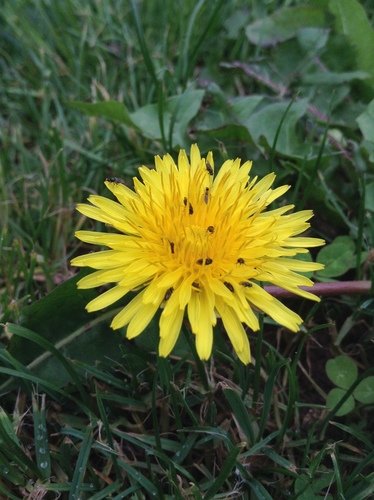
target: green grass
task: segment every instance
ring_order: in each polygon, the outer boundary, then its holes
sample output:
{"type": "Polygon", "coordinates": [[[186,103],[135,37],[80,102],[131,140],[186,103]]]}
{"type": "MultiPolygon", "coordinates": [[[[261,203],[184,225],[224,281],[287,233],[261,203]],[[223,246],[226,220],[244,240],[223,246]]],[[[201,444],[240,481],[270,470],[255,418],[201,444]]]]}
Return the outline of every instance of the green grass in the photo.
{"type": "Polygon", "coordinates": [[[188,331],[183,331],[170,360],[157,358],[157,319],[139,338],[130,342],[108,328],[114,309],[90,315],[83,308],[95,291],[76,291],[76,270],[69,265],[71,257],[87,249],[73,237],[77,228],[103,229],[76,213],[75,206],[93,192],[105,193],[104,178],[115,175],[130,181],[141,164],[152,166],[154,155],[173,154],[197,141],[203,154],[212,149],[217,166],[227,158],[253,159],[255,176],[275,171],[278,185],[292,184],[283,202],[314,210],[313,235],[326,238],[328,252],[312,255],[327,264],[325,272],[313,276],[316,281],[372,280],[374,164],[373,74],[356,39],[360,38],[369,52],[373,45],[372,4],[343,0],[339,14],[325,2],[300,1],[250,2],[243,1],[127,2],[18,0],[4,4],[0,14],[0,140],[0,320],[4,325],[0,355],[0,497],[13,499],[34,498],[185,498],[198,499],[229,498],[327,498],[366,499],[374,494],[374,430],[372,393],[345,416],[335,416],[344,401],[327,410],[326,397],[334,386],[325,372],[325,363],[344,353],[358,366],[358,378],[347,390],[348,398],[360,381],[372,375],[374,302],[371,294],[324,297],[321,304],[285,299],[306,321],[300,334],[291,334],[264,317],[261,333],[249,333],[255,363],[245,367],[236,359],[220,326],[216,330],[213,358],[207,363],[199,361],[188,331]],[[357,34],[349,19],[367,12],[357,34]],[[292,15],[285,8],[299,7],[299,26],[292,15]]]}

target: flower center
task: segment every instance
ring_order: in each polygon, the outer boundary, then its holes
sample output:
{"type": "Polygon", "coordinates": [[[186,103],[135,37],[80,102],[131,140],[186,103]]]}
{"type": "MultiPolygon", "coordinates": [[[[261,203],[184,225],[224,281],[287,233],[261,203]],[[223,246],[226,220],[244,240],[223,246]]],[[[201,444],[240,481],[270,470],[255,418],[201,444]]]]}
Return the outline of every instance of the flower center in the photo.
{"type": "Polygon", "coordinates": [[[184,233],[180,239],[179,244],[181,251],[181,256],[185,263],[193,267],[197,265],[211,265],[213,261],[212,257],[212,241],[213,233],[206,229],[196,225],[192,225],[185,228],[184,233]]]}

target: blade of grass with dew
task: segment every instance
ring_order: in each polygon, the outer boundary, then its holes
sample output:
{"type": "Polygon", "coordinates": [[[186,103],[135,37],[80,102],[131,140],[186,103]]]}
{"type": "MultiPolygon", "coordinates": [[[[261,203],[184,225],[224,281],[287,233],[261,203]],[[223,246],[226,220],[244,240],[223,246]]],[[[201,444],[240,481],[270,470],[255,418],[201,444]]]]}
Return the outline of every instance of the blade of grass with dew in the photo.
{"type": "Polygon", "coordinates": [[[46,415],[45,394],[40,395],[34,392],[32,400],[34,432],[35,446],[35,454],[37,465],[41,471],[43,479],[46,480],[51,476],[51,458],[49,450],[48,433],[47,428],[46,415]]]}
{"type": "Polygon", "coordinates": [[[194,445],[197,439],[197,435],[189,435],[183,443],[178,449],[175,453],[172,459],[174,463],[181,464],[186,458],[193,450],[194,445]]]}
{"type": "Polygon", "coordinates": [[[8,433],[10,422],[8,415],[4,411],[0,409],[0,440],[2,443],[2,451],[8,455],[8,459],[10,459],[19,465],[20,469],[24,472],[31,471],[37,478],[42,479],[42,472],[32,460],[28,456],[23,450],[19,441],[15,441],[8,433]]]}
{"type": "MultiPolygon", "coordinates": [[[[0,452],[0,476],[4,478],[4,480],[8,481],[14,485],[19,486],[24,486],[26,481],[23,473],[15,467],[14,462],[11,456],[8,458],[0,452]]],[[[2,443],[0,439],[0,446],[2,443]]],[[[2,416],[0,416],[0,419],[2,419],[2,416]]]]}
{"type": "Polygon", "coordinates": [[[141,497],[137,495],[137,498],[128,496],[131,495],[133,493],[140,492],[140,486],[135,485],[128,488],[122,492],[118,495],[114,497],[113,496],[113,500],[121,500],[124,498],[132,498],[133,500],[140,499],[141,497]]]}
{"type": "Polygon", "coordinates": [[[101,490],[100,492],[93,495],[89,497],[90,499],[91,500],[100,500],[109,498],[113,498],[113,494],[119,491],[122,486],[122,482],[118,480],[109,485],[101,490]]]}
{"type": "Polygon", "coordinates": [[[152,496],[157,496],[158,492],[156,487],[154,486],[152,482],[148,480],[145,476],[133,467],[128,464],[121,459],[119,459],[118,462],[119,466],[124,469],[129,476],[136,482],[136,484],[143,488],[142,492],[146,492],[152,496]]]}

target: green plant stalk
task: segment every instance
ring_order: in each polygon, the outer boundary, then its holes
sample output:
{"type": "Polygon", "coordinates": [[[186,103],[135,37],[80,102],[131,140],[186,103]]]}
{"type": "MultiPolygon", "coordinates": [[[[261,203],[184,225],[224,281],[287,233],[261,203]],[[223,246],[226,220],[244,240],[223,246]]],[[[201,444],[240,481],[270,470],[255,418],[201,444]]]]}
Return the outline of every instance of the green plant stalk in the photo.
{"type": "Polygon", "coordinates": [[[366,195],[365,186],[368,180],[359,178],[360,201],[360,205],[358,215],[358,230],[356,246],[356,279],[359,279],[361,276],[361,261],[362,247],[364,231],[365,205],[365,193],[366,195]]]}
{"type": "Polygon", "coordinates": [[[294,103],[296,99],[296,95],[290,102],[287,107],[283,115],[276,131],[271,151],[269,166],[269,172],[273,172],[274,164],[274,160],[276,151],[276,147],[280,132],[285,119],[289,111],[294,103]]]}
{"type": "Polygon", "coordinates": [[[257,333],[255,355],[255,366],[253,382],[253,404],[252,408],[254,409],[257,404],[260,391],[261,367],[262,352],[263,332],[263,315],[260,315],[259,318],[260,327],[257,333]]]}
{"type": "Polygon", "coordinates": [[[330,105],[325,130],[322,139],[317,158],[313,166],[313,168],[310,174],[308,183],[303,196],[299,204],[297,209],[302,210],[304,207],[312,190],[314,183],[316,177],[321,163],[323,152],[324,151],[329,129],[331,112],[332,108],[332,100],[331,98],[330,105]]]}

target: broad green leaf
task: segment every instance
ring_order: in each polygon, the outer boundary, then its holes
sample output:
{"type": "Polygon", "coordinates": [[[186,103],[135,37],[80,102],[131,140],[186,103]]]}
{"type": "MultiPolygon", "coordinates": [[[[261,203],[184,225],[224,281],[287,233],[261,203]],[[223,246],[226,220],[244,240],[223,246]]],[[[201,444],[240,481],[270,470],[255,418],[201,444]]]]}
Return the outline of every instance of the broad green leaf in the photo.
{"type": "Polygon", "coordinates": [[[365,209],[374,212],[374,182],[371,182],[365,186],[365,209]]]}
{"type": "MultiPolygon", "coordinates": [[[[37,333],[50,342],[60,352],[70,359],[77,359],[89,363],[94,363],[103,360],[107,357],[116,360],[121,359],[121,353],[118,347],[121,342],[120,334],[110,329],[108,322],[103,320],[111,313],[89,314],[85,309],[86,303],[98,294],[93,290],[78,290],[76,285],[78,280],[88,272],[82,270],[79,275],[64,282],[45,297],[29,306],[23,308],[20,320],[21,326],[37,333]]],[[[71,380],[65,368],[53,356],[37,343],[19,336],[14,335],[11,339],[8,349],[11,355],[23,364],[28,365],[41,377],[62,385],[71,380]]]]}
{"type": "MultiPolygon", "coordinates": [[[[187,126],[199,111],[204,94],[203,90],[188,90],[184,94],[172,97],[166,100],[164,104],[162,117],[164,130],[167,140],[172,132],[172,147],[180,147],[187,148],[189,142],[187,139],[187,126]]],[[[151,104],[140,108],[130,115],[133,122],[141,131],[144,136],[150,139],[156,140],[160,140],[162,136],[159,119],[159,104],[151,104]]]]}
{"type": "MultiPolygon", "coordinates": [[[[297,499],[300,500],[310,500],[311,498],[315,499],[315,494],[313,489],[310,483],[310,478],[305,474],[303,474],[296,478],[294,489],[295,487],[295,494],[297,495],[297,499]]],[[[323,497],[318,497],[319,500],[323,497]]]]}
{"type": "Polygon", "coordinates": [[[264,96],[260,95],[251,95],[249,96],[241,97],[234,99],[231,105],[231,110],[235,119],[242,123],[246,122],[264,100],[264,96]]]}
{"type": "Polygon", "coordinates": [[[216,140],[224,141],[224,143],[229,143],[233,141],[238,141],[246,143],[251,143],[253,142],[246,126],[240,124],[246,121],[257,108],[263,100],[263,96],[253,95],[234,99],[230,104],[226,101],[222,102],[222,96],[218,101],[216,92],[214,97],[214,101],[207,111],[206,110],[197,125],[197,130],[202,137],[204,135],[212,137],[216,140]]]}
{"type": "MultiPolygon", "coordinates": [[[[97,292],[93,290],[77,290],[77,281],[87,274],[85,270],[80,272],[77,276],[67,280],[56,288],[48,295],[30,305],[23,308],[19,323],[22,326],[38,333],[51,342],[54,343],[64,338],[72,332],[93,320],[95,316],[86,312],[85,307],[88,302],[97,296],[97,292]]],[[[9,348],[9,352],[21,362],[25,364],[30,362],[44,350],[30,342],[25,342],[19,337],[12,337],[9,348]]]]}
{"type": "MultiPolygon", "coordinates": [[[[331,488],[331,485],[334,481],[334,477],[335,475],[334,471],[328,470],[327,468],[321,467],[322,471],[320,473],[317,477],[313,477],[312,486],[315,493],[322,493],[323,490],[331,488]]],[[[330,495],[324,495],[322,498],[326,500],[334,498],[330,495]]]]}
{"type": "Polygon", "coordinates": [[[303,51],[309,54],[315,54],[323,48],[326,44],[328,40],[329,36],[329,31],[311,27],[307,27],[305,28],[301,28],[297,33],[297,39],[299,44],[303,51]]]}
{"type": "MultiPolygon", "coordinates": [[[[100,116],[108,119],[117,121],[132,128],[138,129],[142,135],[150,139],[159,140],[162,136],[159,119],[159,104],[152,104],[144,106],[130,114],[123,103],[112,101],[106,102],[93,104],[80,102],[71,102],[70,106],[83,112],[91,116],[100,116]]],[[[188,142],[186,136],[186,132],[187,126],[199,111],[204,93],[203,90],[188,90],[184,94],[177,96],[173,96],[165,101],[162,115],[164,131],[167,140],[172,131],[172,141],[173,147],[188,147],[188,142]]]]}
{"type": "MultiPolygon", "coordinates": [[[[346,392],[344,389],[338,388],[334,388],[328,393],[326,401],[326,405],[328,409],[332,410],[341,400],[345,396],[346,392]]],[[[348,398],[339,409],[336,413],[336,416],[343,416],[347,414],[353,410],[355,406],[355,402],[353,397],[351,394],[348,398]]]]}
{"type": "Polygon", "coordinates": [[[358,69],[368,73],[371,77],[369,83],[374,91],[374,67],[373,63],[374,45],[374,33],[364,8],[357,0],[329,0],[329,9],[336,17],[336,22],[338,30],[347,36],[351,43],[354,47],[356,52],[357,64],[358,69]]]}
{"type": "Polygon", "coordinates": [[[353,394],[356,400],[364,404],[374,404],[374,376],[370,376],[363,379],[354,390],[353,394]]]}
{"type": "Polygon", "coordinates": [[[338,85],[355,80],[364,80],[370,77],[368,73],[361,71],[343,72],[339,73],[333,72],[324,72],[320,71],[322,72],[311,73],[304,75],[302,80],[304,84],[313,85],[338,85]]]}
{"type": "Polygon", "coordinates": [[[247,119],[242,122],[247,128],[254,142],[258,143],[262,137],[266,140],[269,149],[272,148],[278,128],[283,118],[285,119],[282,124],[276,145],[276,151],[284,155],[292,157],[301,157],[305,156],[305,146],[301,144],[295,130],[297,122],[306,114],[308,102],[304,98],[299,101],[294,102],[284,118],[284,116],[290,103],[289,101],[278,103],[273,103],[266,106],[251,114],[247,119]]]}
{"type": "Polygon", "coordinates": [[[337,237],[332,244],[327,245],[320,250],[317,256],[317,262],[324,264],[325,268],[317,273],[319,275],[325,277],[335,277],[340,276],[345,273],[355,265],[354,249],[355,250],[353,241],[348,237],[337,237]]]}
{"type": "Polygon", "coordinates": [[[356,247],[355,243],[351,237],[346,235],[341,235],[343,236],[338,236],[334,239],[334,243],[340,244],[344,244],[345,247],[352,252],[354,252],[356,247]]]}
{"type": "Polygon", "coordinates": [[[339,387],[344,389],[348,389],[354,382],[357,378],[358,371],[356,365],[352,359],[344,355],[340,355],[333,359],[328,360],[326,364],[326,372],[329,378],[333,383],[339,387]]]}
{"type": "Polygon", "coordinates": [[[260,19],[246,27],[246,35],[250,42],[256,45],[267,46],[271,46],[277,43],[293,38],[301,28],[311,27],[316,28],[327,28],[327,24],[324,10],[313,6],[303,6],[289,8],[284,8],[277,11],[268,17],[260,19]]]}
{"type": "Polygon", "coordinates": [[[356,120],[361,131],[365,139],[370,142],[374,143],[374,98],[368,105],[364,112],[359,115],[356,120]]]}
{"type": "Polygon", "coordinates": [[[224,20],[223,25],[226,31],[225,35],[227,39],[234,40],[236,41],[238,38],[238,34],[246,25],[251,15],[250,10],[245,8],[236,8],[231,16],[230,16],[224,20]]]}
{"type": "Polygon", "coordinates": [[[364,140],[362,143],[362,147],[364,151],[366,150],[369,156],[369,161],[374,163],[374,142],[364,140]]]}
{"type": "MultiPolygon", "coordinates": [[[[235,117],[235,113],[232,113],[231,104],[227,96],[219,86],[213,82],[209,82],[205,90],[204,97],[204,101],[206,105],[202,111],[196,118],[194,125],[194,129],[198,129],[200,131],[208,131],[225,126],[229,122],[231,116],[235,117]]],[[[234,123],[238,123],[235,120],[234,123]]]]}
{"type": "Polygon", "coordinates": [[[319,478],[319,476],[311,478],[306,474],[300,474],[297,478],[295,482],[295,494],[300,493],[296,496],[298,500],[309,500],[313,499],[324,500],[332,499],[332,495],[318,495],[318,493],[323,493],[324,488],[328,488],[332,481],[334,476],[334,471],[328,472],[327,470],[325,474],[324,472],[319,478]]]}
{"type": "Polygon", "coordinates": [[[136,125],[132,121],[130,117],[129,113],[126,107],[123,103],[115,101],[109,101],[98,103],[87,103],[75,101],[69,102],[69,106],[79,110],[85,113],[89,116],[100,116],[112,120],[117,121],[123,124],[131,127],[136,129],[136,125]]]}
{"type": "MultiPolygon", "coordinates": [[[[214,138],[214,140],[222,141],[224,143],[234,142],[253,143],[252,139],[246,127],[238,125],[233,125],[229,124],[220,127],[205,131],[198,131],[200,136],[199,141],[200,144],[203,144],[204,135],[214,138]]],[[[206,149],[211,149],[211,142],[206,149]]]]}

